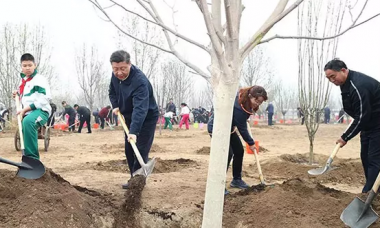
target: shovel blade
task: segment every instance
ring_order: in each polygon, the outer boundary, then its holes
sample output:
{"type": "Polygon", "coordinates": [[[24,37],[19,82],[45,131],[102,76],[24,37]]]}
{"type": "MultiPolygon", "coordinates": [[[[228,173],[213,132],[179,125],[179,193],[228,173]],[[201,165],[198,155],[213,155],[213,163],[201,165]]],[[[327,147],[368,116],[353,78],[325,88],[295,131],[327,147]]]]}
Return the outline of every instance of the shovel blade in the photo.
{"type": "Polygon", "coordinates": [[[19,168],[17,173],[16,175],[23,178],[28,179],[37,179],[41,177],[45,174],[45,168],[41,161],[40,160],[25,156],[22,157],[22,162],[18,168],[19,168]]]}
{"type": "Polygon", "coordinates": [[[362,215],[363,209],[364,211],[365,206],[365,202],[364,202],[360,199],[357,196],[344,210],[341,215],[340,218],[344,223],[346,225],[353,228],[366,228],[368,227],[376,221],[379,217],[377,213],[372,209],[372,206],[369,207],[367,211],[362,215]],[[362,216],[360,219],[361,214],[362,216]]]}
{"type": "Polygon", "coordinates": [[[320,175],[332,170],[336,169],[338,167],[334,167],[326,166],[325,167],[321,167],[309,170],[308,173],[311,175],[320,175]]]}
{"type": "Polygon", "coordinates": [[[156,158],[153,158],[150,160],[144,165],[139,169],[134,172],[133,175],[133,176],[138,175],[142,175],[146,177],[147,177],[153,172],[155,164],[156,164],[156,158]]]}

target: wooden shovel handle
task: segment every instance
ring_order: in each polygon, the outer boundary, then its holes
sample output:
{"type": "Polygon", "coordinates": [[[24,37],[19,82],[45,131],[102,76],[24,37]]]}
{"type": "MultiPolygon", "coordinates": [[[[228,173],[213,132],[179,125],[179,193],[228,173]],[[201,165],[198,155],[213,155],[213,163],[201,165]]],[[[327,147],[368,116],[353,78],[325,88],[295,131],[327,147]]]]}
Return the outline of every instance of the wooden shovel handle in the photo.
{"type": "MultiPolygon", "coordinates": [[[[22,126],[22,122],[21,118],[22,118],[18,113],[17,117],[18,125],[20,140],[21,149],[23,152],[24,148],[25,150],[24,145],[23,133],[22,126]]],[[[16,111],[19,111],[20,109],[20,100],[18,95],[15,96],[16,107],[16,111]]]]}
{"type": "MultiPolygon", "coordinates": [[[[264,183],[264,178],[262,172],[260,163],[259,158],[256,152],[256,150],[253,150],[253,151],[255,158],[259,174],[259,176],[261,183],[264,183]]],[[[251,137],[253,138],[250,126],[248,122],[247,123],[247,129],[251,137]]]]}
{"type": "MultiPolygon", "coordinates": [[[[141,166],[145,165],[145,163],[136,145],[136,143],[132,140],[130,140],[130,143],[132,147],[137,159],[141,166]]],[[[117,114],[123,127],[125,132],[128,138],[129,132],[129,130],[125,122],[124,118],[119,111],[117,114]]]]}
{"type": "Polygon", "coordinates": [[[380,173],[379,173],[372,188],[372,189],[376,194],[378,190],[380,185],[380,173]]]}
{"type": "Polygon", "coordinates": [[[333,151],[330,156],[331,159],[335,159],[334,158],[339,150],[341,146],[339,143],[337,144],[336,145],[333,151]]]}

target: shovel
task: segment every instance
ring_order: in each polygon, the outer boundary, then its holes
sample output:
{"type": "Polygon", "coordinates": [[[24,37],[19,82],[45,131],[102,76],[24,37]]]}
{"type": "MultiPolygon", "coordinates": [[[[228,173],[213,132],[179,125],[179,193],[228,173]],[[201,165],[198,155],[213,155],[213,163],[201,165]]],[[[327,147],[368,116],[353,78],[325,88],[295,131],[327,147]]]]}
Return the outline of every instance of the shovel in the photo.
{"type": "Polygon", "coordinates": [[[375,182],[365,202],[360,199],[361,198],[356,197],[345,209],[341,214],[340,218],[347,226],[357,228],[367,228],[377,220],[379,216],[373,209],[371,205],[372,202],[377,195],[377,193],[380,183],[380,173],[379,173],[375,182]]]}
{"type": "MultiPolygon", "coordinates": [[[[37,179],[41,177],[45,174],[45,168],[41,161],[38,160],[24,155],[22,157],[22,162],[20,163],[15,162],[2,158],[0,158],[0,162],[15,166],[19,167],[18,168],[17,176],[22,177],[26,179],[37,179]]],[[[20,115],[17,115],[18,122],[19,128],[20,141],[22,154],[24,154],[24,143],[22,130],[21,117],[20,115]]],[[[20,105],[19,102],[19,98],[20,97],[16,96],[16,106],[18,110],[20,105]]]]}
{"type": "MultiPolygon", "coordinates": [[[[255,149],[254,151],[253,149],[253,151],[255,158],[259,174],[259,178],[261,183],[261,185],[265,185],[266,184],[262,173],[260,162],[258,156],[255,149]]],[[[248,122],[247,123],[247,129],[251,137],[253,138],[250,126],[248,122]]]]}
{"type": "MultiPolygon", "coordinates": [[[[155,157],[150,160],[145,164],[145,163],[137,147],[135,142],[132,140],[130,140],[130,143],[132,147],[136,157],[141,167],[141,168],[135,171],[132,175],[133,176],[138,175],[142,175],[146,177],[148,177],[153,171],[156,161],[155,157]]],[[[118,118],[119,118],[122,125],[127,136],[129,135],[129,130],[126,124],[125,123],[123,116],[118,111],[118,118]]]]}
{"type": "Polygon", "coordinates": [[[333,151],[327,161],[325,167],[322,167],[309,170],[308,173],[311,175],[320,175],[325,173],[331,170],[335,169],[335,167],[331,167],[333,160],[339,150],[341,146],[338,142],[333,151]]]}

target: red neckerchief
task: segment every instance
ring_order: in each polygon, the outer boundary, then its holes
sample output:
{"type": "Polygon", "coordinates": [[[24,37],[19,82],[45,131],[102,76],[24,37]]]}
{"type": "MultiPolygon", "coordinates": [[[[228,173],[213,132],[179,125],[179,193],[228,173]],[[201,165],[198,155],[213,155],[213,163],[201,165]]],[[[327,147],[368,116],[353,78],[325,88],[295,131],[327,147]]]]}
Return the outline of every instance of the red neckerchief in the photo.
{"type": "Polygon", "coordinates": [[[23,96],[24,88],[27,82],[31,81],[33,78],[31,75],[30,77],[25,80],[26,79],[22,79],[22,83],[19,88],[20,96],[20,98],[23,96]]]}
{"type": "MultiPolygon", "coordinates": [[[[253,114],[255,113],[247,111],[242,104],[240,104],[241,108],[247,113],[251,115],[255,115],[253,114]]],[[[239,93],[239,100],[241,96],[241,93],[239,93]]]]}

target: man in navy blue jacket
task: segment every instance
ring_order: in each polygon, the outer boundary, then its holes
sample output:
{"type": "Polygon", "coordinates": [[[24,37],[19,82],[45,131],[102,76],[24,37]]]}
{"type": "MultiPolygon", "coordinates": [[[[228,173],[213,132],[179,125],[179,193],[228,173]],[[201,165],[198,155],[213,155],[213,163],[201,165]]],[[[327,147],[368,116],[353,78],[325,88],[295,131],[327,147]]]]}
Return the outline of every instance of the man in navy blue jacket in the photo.
{"type": "Polygon", "coordinates": [[[342,100],[344,111],[354,119],[350,126],[346,130],[337,141],[343,147],[346,143],[360,132],[361,140],[361,159],[366,179],[366,183],[362,191],[364,193],[370,191],[380,171],[380,108],[380,83],[376,80],[362,73],[351,70],[349,70],[344,62],[338,59],[334,59],[327,63],[324,68],[327,79],[331,82],[340,87],[342,96],[342,100]]]}
{"type": "MultiPolygon", "coordinates": [[[[128,142],[131,140],[135,141],[140,153],[145,163],[148,161],[149,152],[153,142],[156,125],[159,115],[158,107],[155,100],[152,87],[148,79],[142,71],[130,63],[130,54],[122,50],[112,53],[110,60],[113,71],[109,91],[109,97],[113,108],[113,112],[116,116],[119,111],[123,116],[130,131],[128,137],[125,137],[125,153],[130,171],[131,175],[141,167],[136,158],[135,157],[131,144],[128,142]]],[[[128,184],[121,185],[124,189],[128,188],[128,184]]]]}

